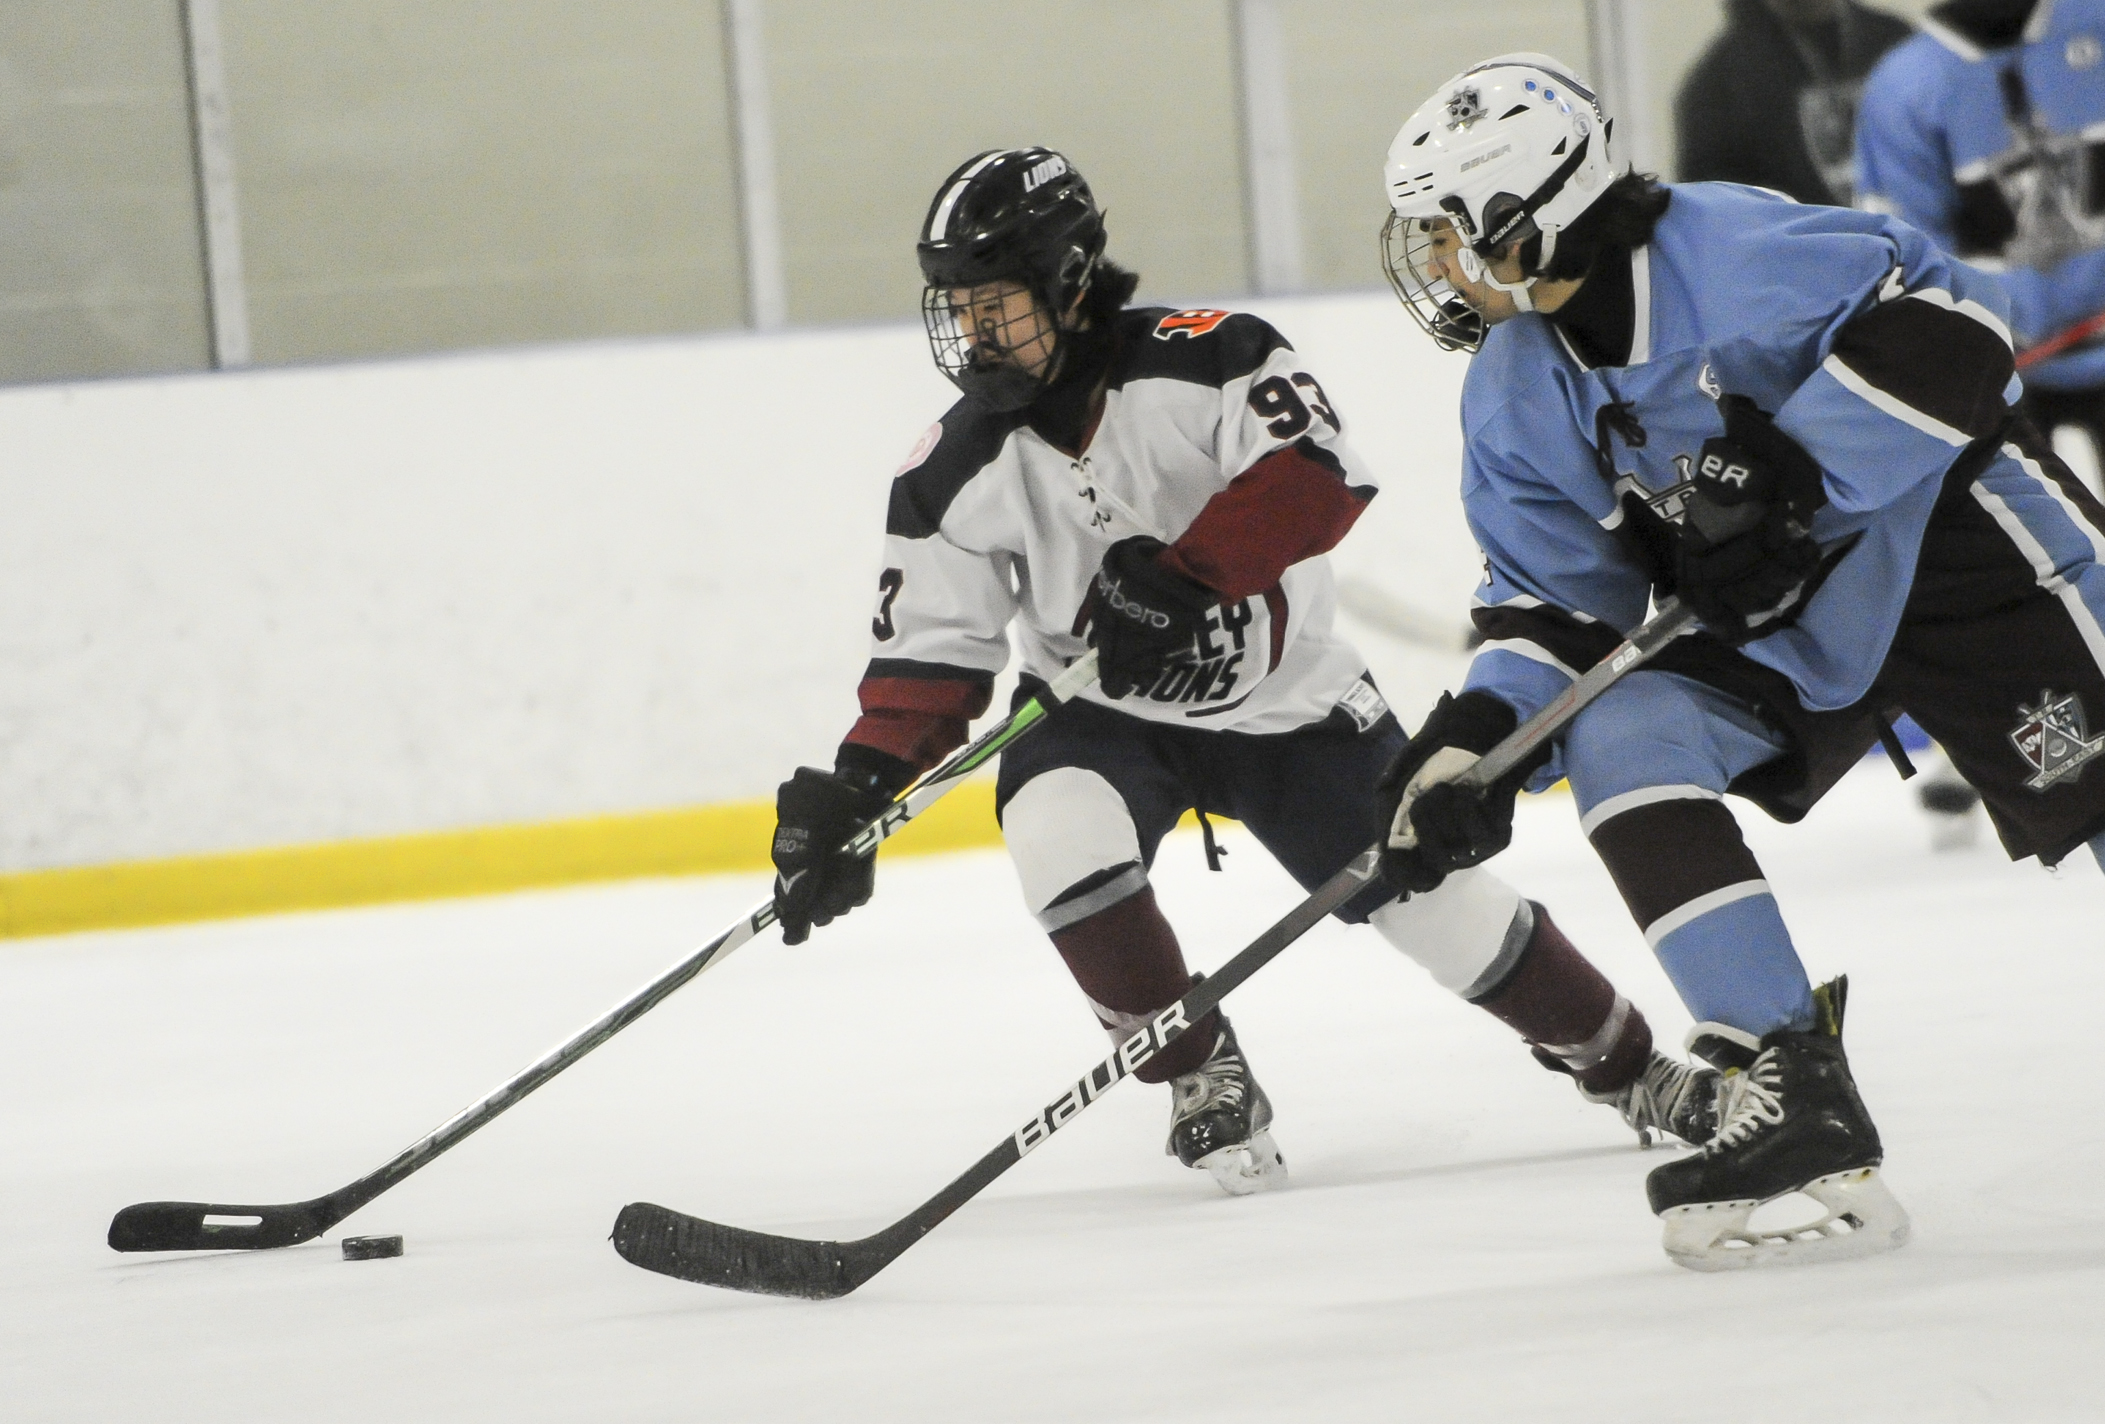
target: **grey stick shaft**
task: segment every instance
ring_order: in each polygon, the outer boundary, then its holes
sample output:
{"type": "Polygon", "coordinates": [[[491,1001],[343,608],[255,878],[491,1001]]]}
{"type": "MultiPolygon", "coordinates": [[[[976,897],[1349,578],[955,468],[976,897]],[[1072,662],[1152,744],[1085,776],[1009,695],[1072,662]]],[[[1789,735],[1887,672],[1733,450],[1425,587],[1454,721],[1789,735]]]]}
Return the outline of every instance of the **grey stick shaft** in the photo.
{"type": "Polygon", "coordinates": [[[1630,671],[1647,660],[1697,622],[1695,613],[1671,597],[1660,604],[1655,616],[1631,633],[1625,643],[1573,682],[1570,687],[1469,768],[1457,781],[1476,790],[1486,788],[1529,758],[1572,719],[1630,671]]]}

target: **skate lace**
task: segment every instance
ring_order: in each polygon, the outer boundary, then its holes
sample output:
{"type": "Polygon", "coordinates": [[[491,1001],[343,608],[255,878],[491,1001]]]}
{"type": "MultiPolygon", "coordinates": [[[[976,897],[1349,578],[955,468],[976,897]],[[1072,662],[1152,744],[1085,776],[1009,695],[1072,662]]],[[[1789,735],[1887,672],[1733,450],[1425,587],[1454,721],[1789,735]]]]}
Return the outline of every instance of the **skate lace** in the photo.
{"type": "Polygon", "coordinates": [[[1219,1107],[1240,1107],[1246,1098],[1245,1068],[1238,1054],[1228,1053],[1209,1058],[1198,1070],[1172,1080],[1176,1096],[1176,1118],[1181,1121],[1203,1111],[1219,1107]]]}
{"type": "Polygon", "coordinates": [[[1727,1074],[1723,1080],[1718,1129],[1706,1148],[1737,1147],[1765,1126],[1781,1123],[1786,1115],[1780,1097],[1782,1081],[1781,1064],[1771,1049],[1761,1054],[1748,1070],[1727,1074]]]}
{"type": "Polygon", "coordinates": [[[1670,1120],[1692,1078],[1692,1073],[1686,1066],[1656,1054],[1639,1079],[1632,1083],[1617,1105],[1626,1123],[1642,1134],[1649,1128],[1669,1129],[1670,1120]]]}

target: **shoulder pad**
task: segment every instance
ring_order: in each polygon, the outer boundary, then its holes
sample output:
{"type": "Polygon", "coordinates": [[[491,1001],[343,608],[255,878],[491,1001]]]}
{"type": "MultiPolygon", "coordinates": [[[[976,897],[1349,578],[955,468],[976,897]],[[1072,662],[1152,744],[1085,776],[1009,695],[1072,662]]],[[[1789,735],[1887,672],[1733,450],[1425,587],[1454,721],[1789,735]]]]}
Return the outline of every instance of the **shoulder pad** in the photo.
{"type": "Polygon", "coordinates": [[[887,513],[887,533],[913,539],[934,537],[951,503],[968,482],[997,457],[1009,436],[1024,423],[1024,412],[994,412],[969,401],[959,401],[923,437],[893,479],[887,513]]]}
{"type": "Polygon", "coordinates": [[[1121,359],[1110,383],[1116,387],[1134,379],[1165,378],[1219,386],[1255,372],[1275,351],[1292,347],[1269,323],[1254,315],[1213,309],[1138,308],[1127,311],[1121,359]]]}

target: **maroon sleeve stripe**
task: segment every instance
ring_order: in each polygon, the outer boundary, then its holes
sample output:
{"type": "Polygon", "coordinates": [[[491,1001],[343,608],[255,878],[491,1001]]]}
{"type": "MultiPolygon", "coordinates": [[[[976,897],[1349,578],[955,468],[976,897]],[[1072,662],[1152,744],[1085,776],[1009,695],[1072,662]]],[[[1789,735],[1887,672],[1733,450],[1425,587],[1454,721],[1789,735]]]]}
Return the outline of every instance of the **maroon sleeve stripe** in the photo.
{"type": "Polygon", "coordinates": [[[981,671],[892,659],[873,660],[857,692],[863,714],[843,740],[883,752],[912,764],[918,775],[968,738],[970,721],[985,711],[991,702],[993,675],[981,671]]]}
{"type": "Polygon", "coordinates": [[[1213,496],[1163,557],[1166,565],[1216,590],[1227,602],[1259,594],[1277,584],[1289,566],[1333,549],[1363,512],[1372,492],[1347,486],[1334,459],[1325,464],[1295,447],[1285,447],[1262,458],[1213,496]]]}

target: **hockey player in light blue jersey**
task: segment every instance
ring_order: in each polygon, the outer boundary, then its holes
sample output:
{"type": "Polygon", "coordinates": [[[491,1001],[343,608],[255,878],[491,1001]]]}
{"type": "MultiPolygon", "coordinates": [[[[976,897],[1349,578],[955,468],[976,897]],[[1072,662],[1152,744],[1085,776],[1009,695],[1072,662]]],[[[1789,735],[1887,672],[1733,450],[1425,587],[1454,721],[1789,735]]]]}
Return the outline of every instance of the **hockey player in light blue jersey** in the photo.
{"type": "Polygon", "coordinates": [[[2010,294],[2010,325],[2020,351],[2028,414],[2045,432],[2066,424],[2086,430],[2105,458],[2105,319],[2105,240],[2105,0],[1947,0],[1925,16],[1922,32],[1890,53],[1868,79],[1857,131],[1860,206],[1898,216],[1933,237],[1947,252],[1997,272],[2010,294]]]}
{"type": "Polygon", "coordinates": [[[1698,1024],[1691,1045],[1728,1072],[1715,1138],[1647,1179],[1674,1260],[1702,1269],[1859,1254],[1900,1244],[1908,1219],[1878,1176],[1883,1149],[1841,1051],[1844,981],[1813,989],[1763,875],[1721,799],[1729,790],[1794,821],[1905,711],[1941,742],[1985,801],[2009,853],[2053,862],[2087,844],[2105,865],[2105,757],[2105,514],[2013,406],[2020,394],[2001,289],[1898,220],[1723,184],[1666,185],[1613,167],[1608,124],[1589,90],[1554,59],[1515,54],[1457,75],[1406,121],[1388,157],[1387,267],[1405,305],[1442,346],[1477,351],[1463,390],[1465,509],[1487,564],[1474,615],[1486,639],[1459,695],[1444,700],[1383,780],[1393,805],[1390,874],[1416,892],[1503,849],[1521,776],[1483,798],[1448,784],[1517,723],[1556,697],[1670,593],[1697,609],[1706,631],[1680,640],[1579,715],[1526,785],[1570,778],[1585,829],[1698,1024]],[[1828,1212],[1803,1230],[1766,1234],[1748,1225],[1756,1206],[1800,1190],[1828,1212]]]}

